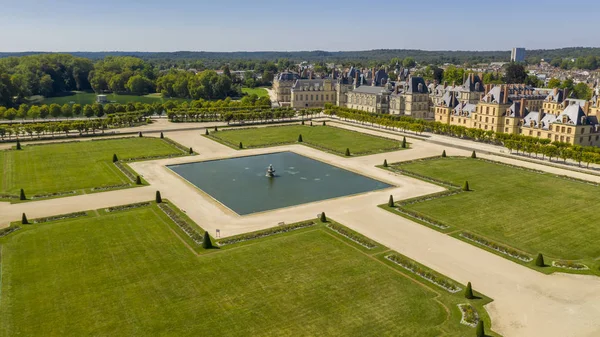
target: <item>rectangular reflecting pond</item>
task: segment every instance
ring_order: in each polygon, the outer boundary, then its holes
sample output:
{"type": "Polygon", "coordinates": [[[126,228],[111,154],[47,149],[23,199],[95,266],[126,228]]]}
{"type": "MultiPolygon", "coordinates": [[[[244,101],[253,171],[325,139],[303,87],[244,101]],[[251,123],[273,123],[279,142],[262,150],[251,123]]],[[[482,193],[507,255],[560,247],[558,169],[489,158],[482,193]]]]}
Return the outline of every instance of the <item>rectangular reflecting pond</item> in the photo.
{"type": "Polygon", "coordinates": [[[243,215],[344,196],[388,188],[393,186],[289,151],[277,153],[168,166],[173,171],[238,214],[243,215]],[[275,171],[274,178],[266,177],[267,168],[272,164],[275,171]]]}

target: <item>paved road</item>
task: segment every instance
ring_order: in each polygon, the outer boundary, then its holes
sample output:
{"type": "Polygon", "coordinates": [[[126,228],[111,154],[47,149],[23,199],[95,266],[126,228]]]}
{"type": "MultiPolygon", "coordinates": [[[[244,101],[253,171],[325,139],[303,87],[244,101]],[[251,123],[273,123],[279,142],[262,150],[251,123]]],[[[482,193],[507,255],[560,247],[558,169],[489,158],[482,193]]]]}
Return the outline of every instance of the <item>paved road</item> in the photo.
{"type": "MultiPolygon", "coordinates": [[[[198,131],[174,131],[169,133],[169,137],[200,152],[200,156],[131,163],[132,167],[149,182],[152,186],[87,195],[19,204],[0,203],[0,222],[16,221],[24,211],[31,218],[154,199],[155,190],[160,190],[164,198],[169,198],[202,227],[212,232],[219,228],[223,237],[274,226],[281,221],[293,222],[313,217],[322,211],[349,227],[386,245],[462,283],[472,282],[475,288],[494,299],[488,307],[493,323],[492,329],[506,336],[600,336],[600,277],[562,274],[544,275],[456,239],[377,208],[377,204],[385,203],[390,193],[398,200],[440,191],[440,187],[418,180],[384,171],[374,167],[386,159],[391,162],[439,155],[445,147],[450,155],[471,155],[469,150],[453,149],[426,141],[412,140],[413,149],[353,158],[343,158],[300,145],[291,145],[274,148],[237,151],[202,137],[198,131]],[[289,150],[388,182],[396,186],[390,189],[344,198],[335,199],[246,216],[239,216],[184,181],[167,169],[163,165],[227,157],[275,152],[289,150]]],[[[600,177],[491,155],[480,155],[495,160],[534,168],[550,172],[598,181],[600,177]]],[[[339,124],[340,127],[352,129],[356,127],[339,124]]],[[[400,135],[380,134],[400,139],[400,135]]],[[[374,130],[366,130],[367,133],[381,134],[374,130]]]]}

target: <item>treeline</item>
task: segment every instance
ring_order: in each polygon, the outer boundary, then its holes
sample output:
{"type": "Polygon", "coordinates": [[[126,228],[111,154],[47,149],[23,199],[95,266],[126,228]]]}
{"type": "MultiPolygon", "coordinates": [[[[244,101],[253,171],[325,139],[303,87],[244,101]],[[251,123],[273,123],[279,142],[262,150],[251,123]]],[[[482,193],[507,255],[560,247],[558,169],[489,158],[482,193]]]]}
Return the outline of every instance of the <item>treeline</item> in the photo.
{"type": "Polygon", "coordinates": [[[395,128],[406,131],[412,131],[416,133],[428,132],[504,146],[511,150],[521,151],[525,153],[545,156],[550,158],[560,158],[565,161],[569,159],[580,162],[600,164],[600,148],[589,146],[585,147],[561,142],[552,142],[548,139],[527,136],[516,134],[510,134],[446,124],[434,121],[427,121],[406,116],[370,113],[358,110],[339,107],[327,104],[324,113],[328,115],[334,115],[342,119],[357,121],[364,124],[379,125],[386,128],[395,128]]]}
{"type": "Polygon", "coordinates": [[[105,118],[99,118],[84,120],[36,123],[14,124],[0,124],[0,140],[8,140],[21,138],[28,136],[31,138],[53,138],[56,136],[63,136],[68,137],[72,132],[77,132],[81,135],[90,133],[94,134],[98,131],[104,132],[105,130],[113,128],[131,127],[145,122],[145,114],[141,112],[129,112],[110,115],[105,118]]]}
{"type": "Polygon", "coordinates": [[[97,103],[84,105],[76,104],[66,104],[62,105],[54,104],[37,106],[37,105],[30,106],[26,104],[22,104],[15,108],[0,107],[0,120],[3,119],[11,121],[20,119],[43,120],[48,118],[99,117],[116,113],[131,112],[137,111],[152,115],[156,114],[161,115],[166,111],[174,109],[210,109],[245,108],[253,107],[270,106],[270,100],[267,96],[259,98],[255,94],[243,97],[239,102],[228,98],[224,100],[209,101],[201,99],[188,102],[182,102],[174,100],[168,100],[163,103],[156,102],[152,104],[145,104],[140,102],[123,104],[114,103],[102,104],[97,103]]]}
{"type": "Polygon", "coordinates": [[[212,108],[204,109],[196,109],[192,108],[186,109],[172,109],[167,112],[168,118],[173,122],[197,122],[220,121],[231,123],[257,123],[273,121],[279,121],[293,118],[299,115],[304,116],[313,116],[321,112],[321,108],[305,109],[298,111],[291,108],[281,108],[259,107],[252,108],[242,107],[239,108],[231,107],[227,109],[216,109],[212,108]]]}

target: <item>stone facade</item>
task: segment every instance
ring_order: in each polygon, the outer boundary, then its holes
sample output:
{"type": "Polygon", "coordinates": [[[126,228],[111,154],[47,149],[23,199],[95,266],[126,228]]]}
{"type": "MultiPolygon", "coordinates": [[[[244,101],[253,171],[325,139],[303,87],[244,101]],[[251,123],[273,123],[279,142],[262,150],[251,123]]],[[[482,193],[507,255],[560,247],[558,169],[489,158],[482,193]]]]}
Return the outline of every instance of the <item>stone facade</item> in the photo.
{"type": "Polygon", "coordinates": [[[277,102],[282,106],[291,106],[291,88],[300,77],[298,74],[291,72],[284,72],[279,74],[274,78],[273,83],[273,90],[275,93],[277,102]]]}
{"type": "Polygon", "coordinates": [[[331,103],[335,104],[337,99],[337,95],[331,79],[315,79],[311,80],[303,79],[298,79],[291,88],[291,107],[296,108],[301,108],[324,107],[325,103],[331,103]]]}

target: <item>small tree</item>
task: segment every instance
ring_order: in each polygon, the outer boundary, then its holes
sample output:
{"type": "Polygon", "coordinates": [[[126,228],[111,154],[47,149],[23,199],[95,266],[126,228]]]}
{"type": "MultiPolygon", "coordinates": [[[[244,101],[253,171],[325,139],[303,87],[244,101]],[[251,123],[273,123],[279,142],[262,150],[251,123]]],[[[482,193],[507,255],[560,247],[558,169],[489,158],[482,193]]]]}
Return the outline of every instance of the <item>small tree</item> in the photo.
{"type": "Polygon", "coordinates": [[[28,224],[29,224],[27,217],[25,213],[22,213],[22,218],[21,222],[23,225],[28,224]]]}
{"type": "Polygon", "coordinates": [[[389,208],[390,207],[394,207],[394,202],[393,195],[390,195],[388,203],[389,208]]]}
{"type": "Polygon", "coordinates": [[[327,222],[327,218],[326,217],[325,212],[322,212],[320,216],[320,221],[323,222],[327,222]]]}
{"type": "Polygon", "coordinates": [[[476,153],[474,150],[471,155],[471,158],[475,159],[476,157],[476,153]]]}
{"type": "Polygon", "coordinates": [[[473,294],[471,282],[468,282],[467,286],[465,290],[464,296],[468,299],[472,299],[474,298],[474,294],[473,294]]]}
{"type": "Polygon", "coordinates": [[[164,136],[162,131],[160,134],[160,139],[164,139],[164,136]]]}
{"type": "Polygon", "coordinates": [[[540,253],[539,252],[535,261],[535,265],[539,267],[545,267],[545,264],[543,255],[540,253]]]}
{"type": "Polygon", "coordinates": [[[202,243],[202,247],[205,249],[209,249],[213,247],[210,236],[207,231],[204,234],[203,240],[202,243]]]}
{"type": "Polygon", "coordinates": [[[324,120],[322,123],[323,126],[326,126],[326,122],[324,120]]]}
{"type": "Polygon", "coordinates": [[[114,163],[118,161],[118,158],[116,154],[113,154],[112,162],[114,163]]]}
{"type": "Polygon", "coordinates": [[[141,179],[139,175],[137,175],[136,178],[136,185],[141,185],[142,183],[141,179]]]}
{"type": "Polygon", "coordinates": [[[351,154],[349,148],[347,148],[345,154],[345,156],[350,156],[351,154]]]}
{"type": "Polygon", "coordinates": [[[18,199],[22,200],[26,200],[26,196],[24,190],[22,189],[20,189],[20,198],[18,199]]]}
{"type": "Polygon", "coordinates": [[[139,137],[143,137],[141,130],[138,134],[139,137]]]}
{"type": "Polygon", "coordinates": [[[444,149],[442,153],[442,158],[445,158],[446,156],[446,152],[444,149]]]}
{"type": "Polygon", "coordinates": [[[476,337],[485,337],[485,335],[484,322],[480,319],[476,327],[476,337]]]}
{"type": "Polygon", "coordinates": [[[303,139],[301,133],[298,137],[298,142],[303,142],[303,139]]]}
{"type": "Polygon", "coordinates": [[[209,132],[207,127],[205,130],[205,135],[209,135],[209,132]]]}
{"type": "Polygon", "coordinates": [[[243,149],[243,145],[241,141],[239,144],[239,149],[243,149]]]}
{"type": "Polygon", "coordinates": [[[406,148],[407,146],[406,139],[404,136],[401,144],[401,148],[406,148]]]}
{"type": "Polygon", "coordinates": [[[162,203],[162,200],[160,191],[156,191],[156,194],[155,199],[156,203],[162,203]]]}
{"type": "Polygon", "coordinates": [[[385,159],[384,158],[383,167],[387,168],[388,166],[387,160],[385,159]]]}
{"type": "Polygon", "coordinates": [[[467,182],[466,180],[462,188],[463,191],[470,191],[468,180],[467,182]]]}
{"type": "Polygon", "coordinates": [[[189,153],[190,155],[194,153],[193,149],[191,146],[189,149],[189,153]]]}
{"type": "Polygon", "coordinates": [[[19,139],[17,139],[16,148],[16,150],[20,150],[22,149],[21,144],[19,139]]]}

